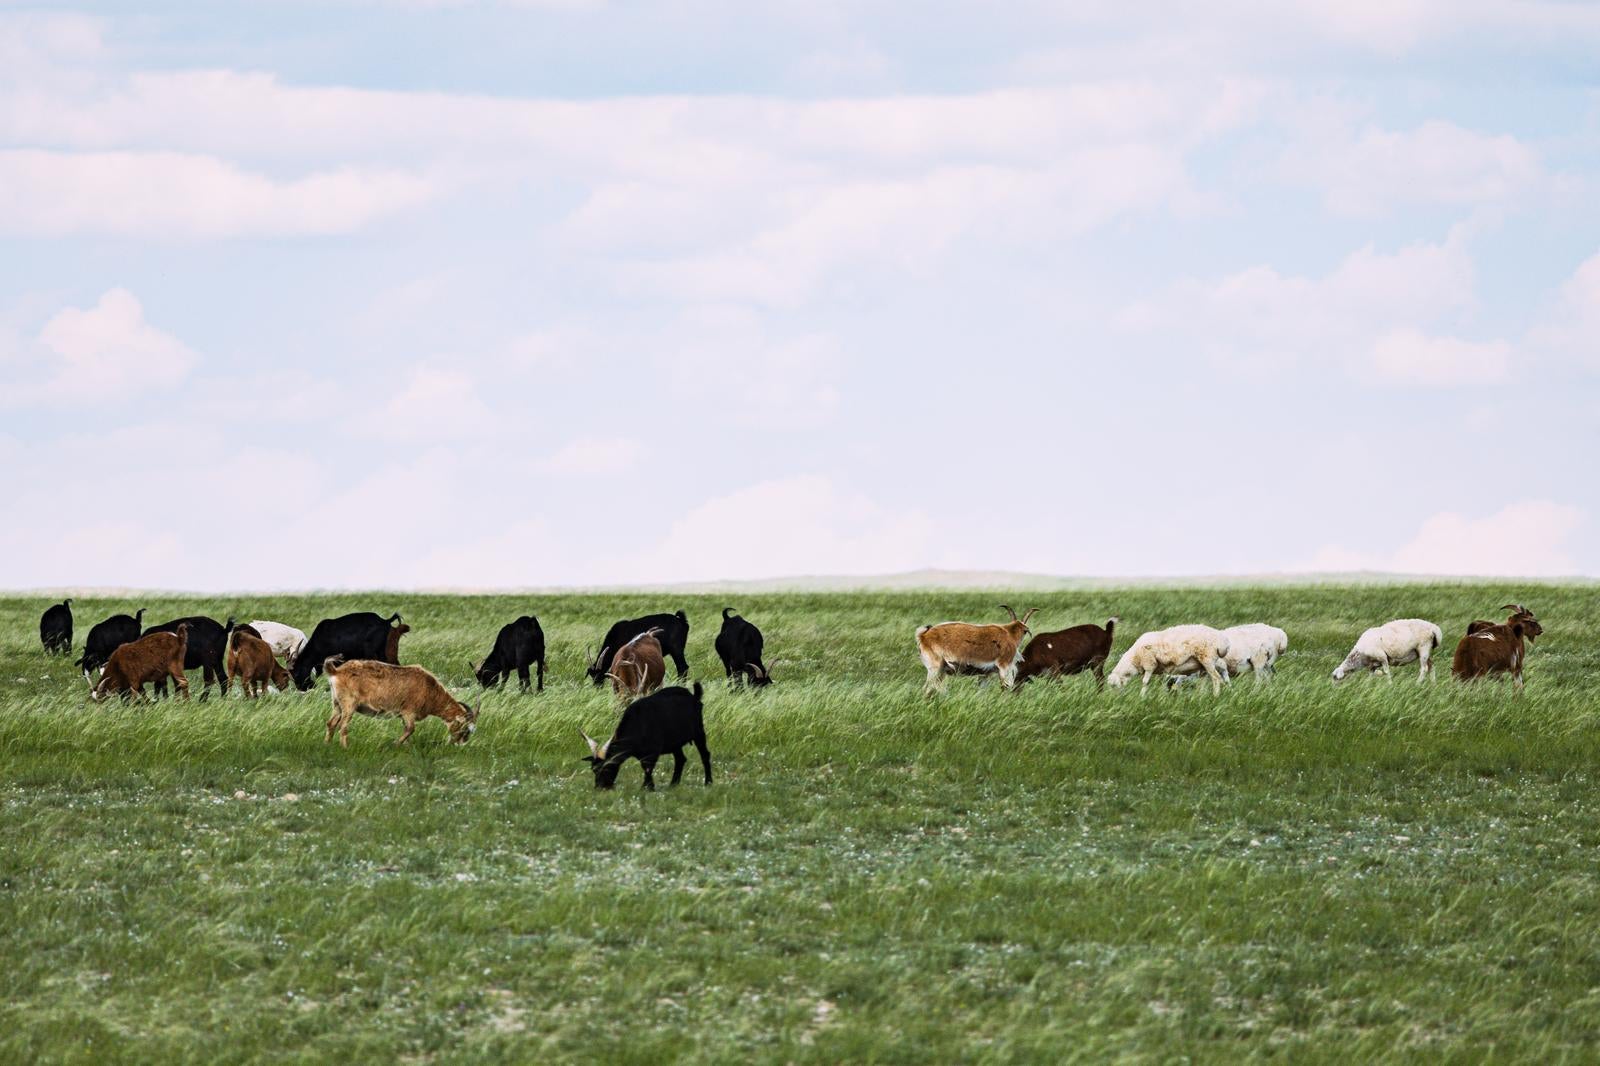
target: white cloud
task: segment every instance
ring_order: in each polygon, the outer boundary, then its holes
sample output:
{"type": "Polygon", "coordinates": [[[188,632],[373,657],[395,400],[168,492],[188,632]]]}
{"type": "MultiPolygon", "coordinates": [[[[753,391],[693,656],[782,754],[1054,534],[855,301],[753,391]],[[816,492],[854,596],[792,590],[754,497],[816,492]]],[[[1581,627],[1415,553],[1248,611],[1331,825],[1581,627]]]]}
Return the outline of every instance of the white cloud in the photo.
{"type": "Polygon", "coordinates": [[[583,437],[566,443],[543,462],[543,468],[549,473],[561,476],[582,478],[620,474],[631,469],[637,469],[642,475],[654,477],[649,467],[640,464],[645,451],[639,441],[623,437],[583,437]]]}
{"type": "Polygon", "coordinates": [[[91,309],[66,308],[46,322],[30,350],[6,360],[19,372],[13,386],[0,396],[0,404],[13,407],[35,404],[98,406],[123,403],[146,392],[169,389],[185,378],[199,357],[180,340],[146,323],[140,302],[124,288],[108,290],[91,309]]]}
{"type": "Polygon", "coordinates": [[[1511,354],[1510,345],[1499,341],[1477,343],[1446,337],[1431,336],[1413,328],[1400,328],[1380,336],[1372,347],[1372,366],[1381,379],[1403,384],[1434,386],[1495,383],[1507,378],[1511,354]]]}
{"type": "Polygon", "coordinates": [[[639,581],[739,579],[797,575],[882,573],[909,569],[922,560],[933,535],[933,524],[921,513],[892,511],[862,494],[837,487],[830,479],[816,475],[799,475],[761,482],[697,506],[673,523],[663,542],[634,559],[619,561],[618,580],[639,581]]]}
{"type": "Polygon", "coordinates": [[[1474,205],[1506,201],[1535,187],[1543,171],[1536,153],[1512,135],[1487,135],[1443,121],[1428,121],[1407,132],[1368,126],[1358,132],[1348,127],[1342,117],[1329,117],[1329,110],[1310,107],[1290,111],[1297,135],[1280,160],[1280,171],[1289,179],[1321,190],[1331,211],[1349,215],[1371,215],[1407,205],[1474,205]]]}
{"type": "Polygon", "coordinates": [[[1319,551],[1307,568],[1314,571],[1376,570],[1388,572],[1466,576],[1561,577],[1579,573],[1573,536],[1587,523],[1587,514],[1578,507],[1546,500],[1517,501],[1487,516],[1473,517],[1454,512],[1440,512],[1425,520],[1413,538],[1389,555],[1371,555],[1330,544],[1319,551]]]}
{"type": "Polygon", "coordinates": [[[1474,265],[1459,230],[1441,244],[1415,243],[1388,254],[1367,246],[1353,253],[1322,278],[1286,275],[1269,266],[1255,266],[1212,282],[1184,281],[1154,299],[1130,305],[1118,314],[1117,322],[1126,331],[1171,334],[1223,364],[1282,369],[1310,362],[1339,364],[1361,377],[1375,370],[1388,380],[1411,384],[1480,383],[1502,379],[1508,374],[1509,348],[1497,342],[1475,343],[1425,334],[1424,328],[1471,307],[1473,300],[1474,265]]]}
{"type": "Polygon", "coordinates": [[[1543,321],[1530,330],[1529,344],[1537,349],[1592,369],[1600,369],[1600,253],[1583,262],[1561,287],[1551,308],[1543,321]]]}
{"type": "MultiPolygon", "coordinates": [[[[481,437],[494,432],[500,423],[478,394],[474,377],[468,373],[425,366],[413,367],[404,384],[380,407],[360,421],[370,431],[404,442],[411,447],[428,446],[443,440],[459,437],[481,437]]],[[[349,401],[360,402],[352,389],[349,401]]]]}
{"type": "Polygon", "coordinates": [[[78,154],[35,150],[0,151],[0,232],[49,236],[85,233],[148,237],[216,237],[347,233],[381,216],[420,204],[433,195],[432,185],[422,177],[391,171],[332,170],[285,182],[250,173],[214,157],[165,152],[102,152],[78,154]]]}

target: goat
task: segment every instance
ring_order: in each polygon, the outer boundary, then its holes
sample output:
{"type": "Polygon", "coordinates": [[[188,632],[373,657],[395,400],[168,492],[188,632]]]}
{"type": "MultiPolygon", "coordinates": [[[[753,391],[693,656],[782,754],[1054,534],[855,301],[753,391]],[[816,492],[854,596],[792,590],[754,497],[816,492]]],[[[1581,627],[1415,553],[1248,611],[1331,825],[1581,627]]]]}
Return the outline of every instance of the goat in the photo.
{"type": "Polygon", "coordinates": [[[319,622],[296,658],[290,672],[295,684],[302,692],[311,688],[326,659],[336,656],[349,660],[386,661],[391,625],[402,621],[398,612],[386,619],[373,612],[357,612],[319,622]]]}
{"type": "Polygon", "coordinates": [[[768,668],[762,661],[764,638],[758,627],[733,613],[733,608],[724,608],[722,612],[722,626],[715,642],[715,649],[725,668],[729,681],[740,680],[756,687],[768,685],[772,680],[768,668]]]}
{"type": "Polygon", "coordinates": [[[1147,694],[1151,677],[1157,674],[1185,674],[1203,670],[1212,682],[1213,694],[1217,696],[1228,679],[1226,657],[1230,648],[1229,640],[1221,631],[1205,625],[1180,625],[1142,634],[1123,655],[1107,679],[1111,687],[1121,687],[1136,674],[1142,674],[1141,695],[1147,694]]]}
{"type": "MultiPolygon", "coordinates": [[[[206,616],[189,616],[146,628],[145,635],[158,632],[175,632],[178,626],[187,625],[188,632],[184,669],[201,669],[203,673],[202,700],[208,696],[210,687],[215,681],[221,695],[226,695],[228,682],[225,669],[225,660],[228,636],[235,624],[231,617],[224,625],[206,616]]],[[[155,681],[155,690],[160,695],[165,695],[166,683],[164,679],[155,681]]]]}
{"type": "Polygon", "coordinates": [[[144,696],[143,685],[152,682],[163,685],[168,678],[172,680],[179,695],[186,700],[189,696],[189,685],[184,671],[189,630],[188,623],[179,622],[173,631],[156,631],[120,646],[111,653],[99,683],[91,689],[91,696],[97,702],[114,693],[121,693],[125,699],[133,695],[144,696]]]}
{"type": "Polygon", "coordinates": [[[1114,628],[1120,619],[1114,616],[1107,620],[1104,627],[1092,624],[1085,624],[1058,631],[1038,634],[1026,645],[1016,675],[1016,684],[1020,685],[1035,677],[1060,676],[1075,674],[1087,669],[1092,671],[1098,687],[1104,685],[1104,665],[1112,648],[1114,628]]]}
{"type": "Polygon", "coordinates": [[[590,750],[589,761],[593,770],[595,788],[612,789],[622,765],[628,758],[638,758],[643,769],[645,789],[654,790],[653,770],[661,754],[672,753],[675,767],[670,784],[675,786],[680,782],[686,761],[682,748],[692,743],[697,750],[703,767],[705,784],[712,784],[712,766],[703,721],[703,686],[696,681],[691,691],[680,687],[666,688],[633,703],[625,709],[610,739],[600,745],[586,734],[582,734],[590,750]]]}
{"type": "MultiPolygon", "coordinates": [[[[1526,643],[1525,656],[1531,653],[1535,639],[1543,634],[1542,628],[1533,614],[1520,604],[1503,605],[1500,609],[1512,612],[1503,625],[1509,626],[1519,621],[1523,624],[1526,643]]],[[[1500,623],[1484,620],[1475,620],[1468,624],[1467,631],[1468,635],[1492,628],[1500,623]]]]}
{"type": "Polygon", "coordinates": [[[660,631],[653,629],[634,638],[618,650],[611,660],[608,675],[612,680],[615,694],[618,698],[639,697],[647,694],[662,686],[665,674],[665,662],[662,647],[658,638],[660,631]]]}
{"type": "Polygon", "coordinates": [[[928,695],[943,688],[944,678],[963,669],[998,673],[1005,689],[1012,688],[1022,654],[1022,640],[1031,633],[1026,623],[1038,609],[1032,607],[1019,619],[1011,607],[1003,604],[999,607],[1009,613],[1012,621],[1002,624],[974,624],[962,622],[949,622],[919,627],[916,636],[920,657],[927,670],[924,695],[928,695]]]}
{"type": "Polygon", "coordinates": [[[1526,643],[1542,633],[1542,627],[1532,613],[1520,605],[1511,605],[1512,615],[1505,623],[1473,623],[1455,649],[1452,665],[1452,676],[1463,681],[1479,679],[1497,673],[1509,673],[1512,677],[1514,690],[1519,693],[1524,689],[1523,670],[1526,657],[1526,643]]]}
{"type": "Polygon", "coordinates": [[[519,678],[522,690],[526,692],[530,686],[529,666],[537,664],[537,691],[542,693],[545,671],[545,639],[541,628],[535,616],[527,615],[519,618],[501,628],[491,651],[480,664],[472,667],[472,671],[482,686],[487,687],[503,683],[514,669],[519,678]]]}
{"type": "Polygon", "coordinates": [[[72,600],[69,598],[58,604],[50,606],[42,614],[39,625],[41,643],[48,654],[70,654],[73,643],[73,618],[71,608],[72,600]]]}
{"type": "Polygon", "coordinates": [[[1395,620],[1365,630],[1358,638],[1351,651],[1330,676],[1336,683],[1355,671],[1381,672],[1392,681],[1391,667],[1419,661],[1418,683],[1426,682],[1432,675],[1432,651],[1442,644],[1442,632],[1438,626],[1425,620],[1412,618],[1395,620]]]}
{"type": "Polygon", "coordinates": [[[601,651],[595,655],[586,673],[596,686],[600,685],[607,678],[609,661],[605,657],[608,650],[621,648],[639,634],[655,629],[661,630],[658,636],[664,655],[674,662],[678,678],[682,678],[689,672],[685,654],[689,624],[684,612],[680,610],[673,614],[660,614],[616,622],[610,627],[600,645],[601,651]]]}
{"type": "Polygon", "coordinates": [[[400,638],[412,630],[408,624],[401,623],[390,628],[385,639],[385,649],[382,661],[394,665],[398,665],[398,650],[400,638]]]}
{"type": "Polygon", "coordinates": [[[298,629],[281,623],[262,620],[252,620],[249,624],[250,629],[268,644],[276,657],[280,658],[285,666],[292,669],[300,651],[307,641],[306,634],[298,629]]]}
{"type": "Polygon", "coordinates": [[[142,607],[135,615],[114,615],[94,625],[88,633],[83,657],[75,661],[75,665],[82,668],[85,679],[91,678],[93,671],[104,667],[115,650],[122,645],[139,639],[142,632],[142,616],[145,611],[142,607]]]}
{"type": "Polygon", "coordinates": [[[465,744],[475,731],[481,699],[470,707],[450,694],[432,673],[419,666],[401,666],[375,661],[344,661],[340,656],[331,656],[322,663],[322,670],[329,676],[333,713],[326,723],[325,744],[338,729],[341,747],[347,748],[350,722],[356,713],[374,716],[399,716],[404,722],[404,731],[395,744],[401,746],[409,740],[419,720],[436,716],[446,723],[452,743],[465,744]]]}
{"type": "Polygon", "coordinates": [[[289,673],[276,660],[271,645],[254,633],[252,626],[239,625],[231,633],[226,663],[228,679],[238,683],[247,698],[254,698],[265,693],[269,684],[281,692],[287,692],[291,684],[289,673]]]}

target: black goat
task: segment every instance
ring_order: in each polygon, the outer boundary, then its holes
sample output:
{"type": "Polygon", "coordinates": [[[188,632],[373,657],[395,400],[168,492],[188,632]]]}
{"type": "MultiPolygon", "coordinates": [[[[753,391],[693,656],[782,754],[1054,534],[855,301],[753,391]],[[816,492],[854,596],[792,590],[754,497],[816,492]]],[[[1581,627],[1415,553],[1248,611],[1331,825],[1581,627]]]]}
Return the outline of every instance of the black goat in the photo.
{"type": "Polygon", "coordinates": [[[103,667],[108,663],[112,653],[123,644],[138,640],[142,633],[142,616],[145,611],[142,607],[135,615],[114,615],[94,625],[87,635],[84,656],[74,663],[82,668],[85,678],[90,678],[94,671],[103,667]]]}
{"type": "Polygon", "coordinates": [[[311,689],[316,676],[322,672],[324,660],[334,656],[341,656],[348,661],[365,660],[386,661],[391,625],[401,621],[398,611],[386,619],[374,612],[356,612],[339,617],[320,621],[296,658],[291,673],[295,686],[302,691],[311,689]]]}
{"type": "Polygon", "coordinates": [[[536,618],[530,615],[521,617],[501,628],[491,651],[480,664],[471,668],[482,686],[487,687],[503,683],[514,670],[519,677],[522,690],[526,691],[530,687],[529,666],[537,664],[537,691],[542,693],[545,670],[545,646],[544,635],[536,618]]]}
{"type": "MultiPolygon", "coordinates": [[[[187,641],[184,662],[184,670],[199,669],[203,671],[202,699],[206,698],[212,683],[216,682],[222,695],[226,696],[228,685],[225,664],[228,635],[235,624],[231,616],[225,625],[205,616],[192,616],[177,619],[147,628],[144,635],[160,632],[177,633],[179,625],[187,625],[187,641]]],[[[156,695],[166,696],[166,680],[155,680],[156,695]]]]}
{"type": "Polygon", "coordinates": [[[764,641],[763,635],[757,627],[743,618],[733,614],[733,608],[724,608],[722,613],[723,623],[715,642],[715,649],[724,666],[729,679],[739,678],[754,686],[764,686],[771,683],[770,673],[762,660],[764,641]]]}
{"type": "Polygon", "coordinates": [[[617,651],[640,635],[656,629],[663,655],[673,661],[680,680],[688,673],[685,650],[689,627],[685,613],[681,610],[673,614],[661,614],[616,622],[608,631],[586,673],[597,687],[604,682],[611,659],[617,651]]]}
{"type": "Polygon", "coordinates": [[[626,708],[610,740],[602,745],[583,733],[591,753],[587,758],[593,769],[596,789],[613,789],[621,765],[630,758],[638,758],[643,769],[645,789],[654,790],[653,770],[660,755],[670,753],[675,760],[671,785],[679,784],[687,760],[682,749],[692,742],[699,754],[707,785],[712,784],[712,768],[703,721],[703,687],[696,681],[692,691],[679,687],[666,688],[635,701],[626,708]]]}
{"type": "Polygon", "coordinates": [[[70,654],[73,642],[73,618],[71,610],[71,598],[59,604],[53,605],[44,611],[40,620],[39,628],[41,643],[48,654],[70,654]]]}

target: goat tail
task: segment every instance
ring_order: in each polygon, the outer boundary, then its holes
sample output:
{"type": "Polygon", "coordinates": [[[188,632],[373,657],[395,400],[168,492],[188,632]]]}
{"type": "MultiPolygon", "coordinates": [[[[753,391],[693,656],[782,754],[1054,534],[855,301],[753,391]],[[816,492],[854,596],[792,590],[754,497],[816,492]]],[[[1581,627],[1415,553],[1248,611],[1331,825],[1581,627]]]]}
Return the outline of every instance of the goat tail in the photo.
{"type": "Polygon", "coordinates": [[[345,662],[345,656],[341,655],[334,655],[325,659],[323,663],[323,670],[330,678],[337,675],[340,669],[345,662]]]}

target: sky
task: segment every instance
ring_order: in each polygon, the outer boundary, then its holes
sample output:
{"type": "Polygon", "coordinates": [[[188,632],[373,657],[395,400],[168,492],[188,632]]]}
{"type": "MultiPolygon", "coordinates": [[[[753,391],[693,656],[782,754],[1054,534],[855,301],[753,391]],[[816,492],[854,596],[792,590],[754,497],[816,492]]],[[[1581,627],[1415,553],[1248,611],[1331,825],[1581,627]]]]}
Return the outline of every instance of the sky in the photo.
{"type": "Polygon", "coordinates": [[[1129,3],[645,0],[268,0],[22,5],[0,2],[0,588],[114,586],[204,590],[616,585],[949,569],[1131,577],[1349,571],[1537,576],[1600,574],[1600,3],[1547,0],[1237,0],[1129,3]]]}

